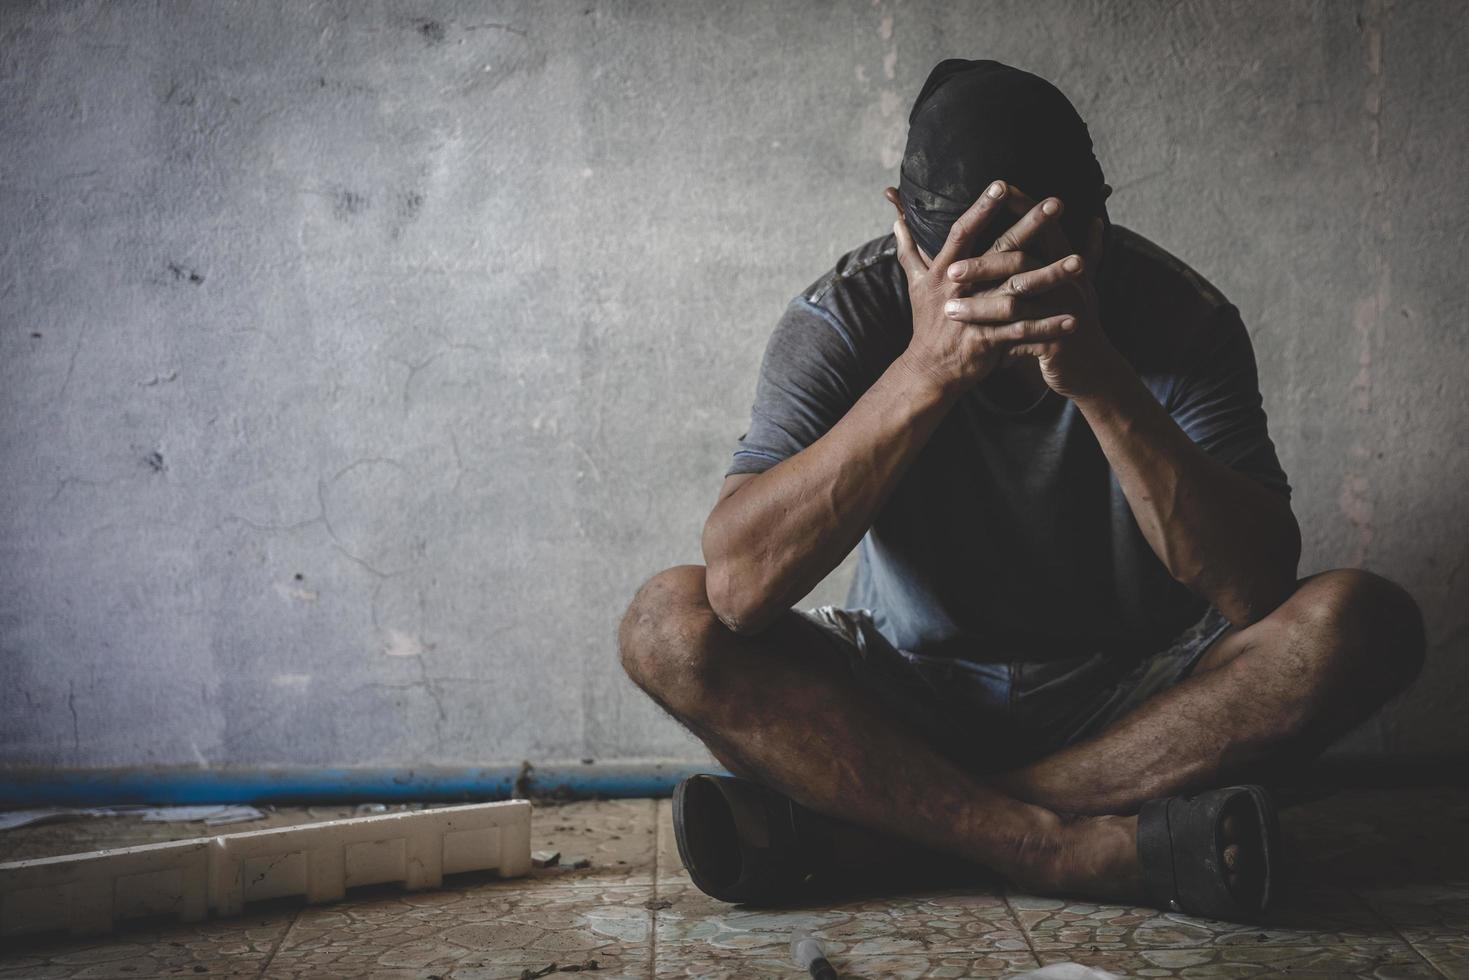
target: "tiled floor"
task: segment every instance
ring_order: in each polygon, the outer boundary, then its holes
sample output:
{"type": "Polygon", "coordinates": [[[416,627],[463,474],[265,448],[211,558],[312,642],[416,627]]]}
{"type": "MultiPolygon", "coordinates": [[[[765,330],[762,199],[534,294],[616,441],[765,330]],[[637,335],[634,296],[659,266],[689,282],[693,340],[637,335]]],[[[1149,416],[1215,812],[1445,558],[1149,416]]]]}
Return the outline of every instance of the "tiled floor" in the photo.
{"type": "MultiPolygon", "coordinates": [[[[807,928],[823,939],[843,977],[995,977],[1069,959],[1132,977],[1469,977],[1469,789],[1345,792],[1285,811],[1283,820],[1293,859],[1291,895],[1265,927],[1247,927],[1134,908],[1062,902],[985,887],[857,898],[790,910],[748,910],[710,900],[691,885],[677,860],[666,801],[636,800],[537,806],[533,846],[591,858],[590,868],[540,870],[520,882],[465,876],[440,892],[408,894],[390,888],[354,893],[342,904],[314,907],[289,904],[250,908],[246,916],[191,926],[166,923],[126,927],[110,938],[84,941],[49,936],[0,949],[0,977],[132,978],[169,975],[286,978],[518,978],[558,964],[555,974],[596,971],[598,977],[797,977],[786,956],[792,931],[807,928]]],[[[0,859],[200,833],[197,826],[167,827],[112,820],[17,830],[0,836],[0,859]]],[[[350,807],[272,813],[271,824],[345,815],[350,807]]]]}

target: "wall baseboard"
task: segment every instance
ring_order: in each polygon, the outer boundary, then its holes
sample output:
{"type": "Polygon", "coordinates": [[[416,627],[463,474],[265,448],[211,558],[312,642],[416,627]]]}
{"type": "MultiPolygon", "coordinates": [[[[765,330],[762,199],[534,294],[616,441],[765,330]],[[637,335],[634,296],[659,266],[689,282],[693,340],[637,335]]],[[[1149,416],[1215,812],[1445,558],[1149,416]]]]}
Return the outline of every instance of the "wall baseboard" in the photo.
{"type": "Polygon", "coordinates": [[[89,806],[143,803],[165,805],[219,803],[450,802],[501,800],[515,798],[622,798],[668,796],[678,781],[695,772],[723,772],[707,761],[655,760],[642,762],[513,764],[481,767],[411,767],[230,768],[0,769],[0,806],[89,806]]]}

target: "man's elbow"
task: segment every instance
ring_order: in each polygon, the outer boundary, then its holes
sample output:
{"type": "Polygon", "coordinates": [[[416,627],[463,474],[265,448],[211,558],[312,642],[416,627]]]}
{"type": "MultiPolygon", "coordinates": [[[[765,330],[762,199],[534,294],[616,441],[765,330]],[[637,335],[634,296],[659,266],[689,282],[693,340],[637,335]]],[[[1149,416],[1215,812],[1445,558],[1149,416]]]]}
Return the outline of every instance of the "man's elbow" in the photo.
{"type": "Polygon", "coordinates": [[[1296,591],[1299,548],[1298,543],[1288,554],[1277,554],[1262,560],[1258,567],[1231,588],[1222,589],[1223,596],[1215,601],[1216,608],[1237,628],[1245,628],[1262,620],[1279,608],[1296,591]]]}
{"type": "Polygon", "coordinates": [[[717,506],[705,523],[701,537],[701,545],[706,567],[705,586],[709,605],[716,618],[727,628],[736,634],[751,635],[767,627],[775,617],[767,613],[766,602],[756,576],[749,571],[748,562],[732,544],[742,539],[720,521],[720,512],[717,506]]]}
{"type": "Polygon", "coordinates": [[[1220,609],[1236,628],[1245,628],[1263,620],[1281,606],[1297,588],[1293,564],[1289,570],[1282,568],[1270,569],[1258,574],[1247,586],[1238,591],[1230,608],[1220,609]]]}
{"type": "Polygon", "coordinates": [[[748,585],[748,577],[740,574],[729,561],[711,562],[707,564],[706,591],[710,607],[717,619],[732,632],[739,635],[754,635],[769,627],[778,616],[778,610],[772,612],[768,601],[748,585]]]}

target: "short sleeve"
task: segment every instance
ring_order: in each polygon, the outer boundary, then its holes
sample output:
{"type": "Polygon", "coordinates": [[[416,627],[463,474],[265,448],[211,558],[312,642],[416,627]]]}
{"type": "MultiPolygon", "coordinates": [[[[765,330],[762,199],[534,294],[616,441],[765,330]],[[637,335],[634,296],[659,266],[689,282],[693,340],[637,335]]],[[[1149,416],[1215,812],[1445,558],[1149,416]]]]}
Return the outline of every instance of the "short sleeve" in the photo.
{"type": "Polygon", "coordinates": [[[1269,435],[1253,350],[1247,331],[1234,305],[1225,305],[1219,312],[1194,352],[1191,366],[1175,390],[1169,404],[1170,414],[1189,437],[1212,457],[1288,498],[1291,490],[1269,435]]]}
{"type": "Polygon", "coordinates": [[[762,359],[750,421],[746,432],[737,442],[726,476],[762,472],[811,445],[840,420],[859,396],[855,382],[859,363],[850,334],[832,313],[800,296],[787,307],[770,338],[762,359]]]}

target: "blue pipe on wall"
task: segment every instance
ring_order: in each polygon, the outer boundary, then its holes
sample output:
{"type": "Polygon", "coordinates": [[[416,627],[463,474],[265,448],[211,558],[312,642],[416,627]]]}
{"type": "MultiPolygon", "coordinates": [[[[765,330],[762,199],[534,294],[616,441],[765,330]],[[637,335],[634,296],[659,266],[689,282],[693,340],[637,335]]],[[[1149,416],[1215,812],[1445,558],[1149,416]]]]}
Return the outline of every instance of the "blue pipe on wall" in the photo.
{"type": "Polygon", "coordinates": [[[695,772],[724,772],[714,765],[684,762],[652,762],[632,764],[530,764],[478,767],[265,769],[190,769],[0,770],[0,805],[28,807],[49,806],[94,806],[115,804],[304,803],[501,800],[515,797],[616,798],[668,796],[676,782],[695,772]]]}

